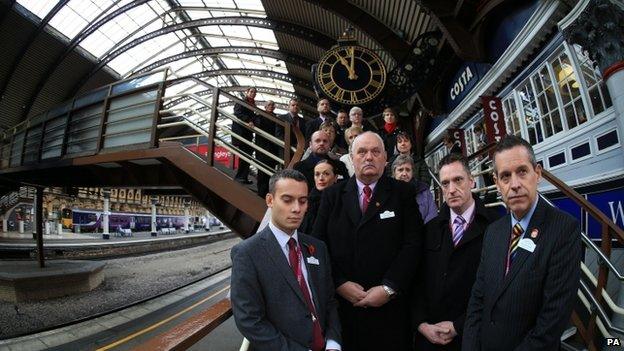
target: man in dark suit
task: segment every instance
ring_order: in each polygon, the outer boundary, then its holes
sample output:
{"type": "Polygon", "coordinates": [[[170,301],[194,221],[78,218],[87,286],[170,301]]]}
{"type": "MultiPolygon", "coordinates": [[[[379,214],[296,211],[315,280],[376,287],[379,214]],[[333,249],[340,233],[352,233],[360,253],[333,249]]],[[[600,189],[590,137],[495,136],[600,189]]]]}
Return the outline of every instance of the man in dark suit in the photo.
{"type": "MultiPolygon", "coordinates": [[[[253,139],[253,133],[250,129],[246,128],[243,124],[247,125],[247,127],[254,128],[255,112],[242,104],[237,103],[234,107],[234,115],[243,123],[236,122],[232,122],[232,132],[246,140],[251,142],[253,139]]],[[[248,179],[249,173],[249,163],[241,158],[239,158],[238,167],[237,171],[235,175],[235,180],[244,184],[251,184],[252,182],[248,179]]],[[[232,137],[232,144],[251,157],[254,151],[254,148],[238,138],[232,137]]],[[[245,93],[245,102],[251,106],[255,106],[256,87],[249,87],[245,93]]]]}
{"type": "Polygon", "coordinates": [[[271,217],[269,225],[255,235],[232,248],[231,301],[236,324],[241,333],[250,341],[254,351],[308,351],[340,350],[340,328],[328,254],[325,244],[321,241],[297,231],[307,209],[308,188],[304,176],[296,171],[288,169],[276,173],[271,177],[266,202],[271,211],[271,217]]]}
{"type": "MultiPolygon", "coordinates": [[[[309,190],[314,187],[314,168],[321,159],[329,159],[328,155],[330,143],[328,134],[323,131],[317,131],[312,134],[310,145],[311,153],[307,158],[294,164],[293,168],[303,174],[307,178],[309,190]]],[[[345,164],[338,160],[334,160],[337,167],[336,172],[340,181],[348,178],[348,173],[345,164]]]]}
{"type": "MultiPolygon", "coordinates": [[[[291,146],[297,146],[297,141],[293,127],[298,127],[304,134],[304,119],[298,115],[299,111],[299,101],[295,98],[291,98],[288,104],[288,112],[285,114],[279,116],[285,121],[289,122],[291,124],[290,143],[291,146]]],[[[276,124],[275,129],[275,134],[276,138],[280,139],[284,139],[285,129],[281,126],[276,124]]],[[[283,149],[279,148],[278,154],[283,158],[283,149]]]]}
{"type": "Polygon", "coordinates": [[[311,120],[306,123],[304,136],[305,136],[306,143],[307,145],[310,141],[313,133],[319,130],[320,125],[327,120],[332,120],[330,112],[330,104],[329,100],[324,98],[318,101],[317,106],[317,110],[319,115],[316,119],[311,120]]]}
{"type": "Polygon", "coordinates": [[[460,350],[466,309],[480,259],[484,233],[487,226],[499,217],[495,211],[486,208],[479,198],[470,191],[475,185],[467,160],[459,154],[449,154],[442,159],[438,165],[439,177],[445,201],[440,210],[439,215],[426,224],[423,258],[419,278],[415,280],[415,287],[413,293],[413,326],[417,328],[415,350],[460,350]]]}
{"type": "Polygon", "coordinates": [[[332,261],[332,272],[339,297],[339,311],[343,334],[343,351],[388,350],[411,350],[410,312],[407,293],[412,283],[418,262],[423,224],[415,199],[415,189],[407,183],[383,176],[386,160],[386,154],[382,140],[376,133],[366,132],[356,137],[352,145],[351,155],[355,170],[355,176],[328,188],[324,191],[313,233],[327,243],[332,261]]]}
{"type": "Polygon", "coordinates": [[[541,175],[541,166],[537,163],[531,146],[525,140],[508,134],[498,143],[494,152],[494,179],[510,213],[492,224],[486,229],[481,260],[468,306],[463,338],[462,350],[558,350],[562,333],[570,318],[579,283],[581,252],[581,241],[579,223],[566,213],[550,206],[538,197],[537,188],[541,175]]]}

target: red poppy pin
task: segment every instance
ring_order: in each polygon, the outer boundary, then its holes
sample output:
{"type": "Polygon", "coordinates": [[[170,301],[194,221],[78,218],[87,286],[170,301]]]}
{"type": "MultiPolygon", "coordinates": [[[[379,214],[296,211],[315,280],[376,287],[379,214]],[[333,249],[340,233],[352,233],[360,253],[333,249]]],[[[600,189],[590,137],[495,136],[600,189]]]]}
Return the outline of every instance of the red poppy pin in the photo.
{"type": "Polygon", "coordinates": [[[306,246],[311,256],[314,256],[315,255],[316,249],[314,245],[310,244],[306,244],[306,246]]]}
{"type": "Polygon", "coordinates": [[[536,239],[538,237],[539,233],[538,229],[536,228],[531,231],[530,235],[532,239],[536,239]]]}

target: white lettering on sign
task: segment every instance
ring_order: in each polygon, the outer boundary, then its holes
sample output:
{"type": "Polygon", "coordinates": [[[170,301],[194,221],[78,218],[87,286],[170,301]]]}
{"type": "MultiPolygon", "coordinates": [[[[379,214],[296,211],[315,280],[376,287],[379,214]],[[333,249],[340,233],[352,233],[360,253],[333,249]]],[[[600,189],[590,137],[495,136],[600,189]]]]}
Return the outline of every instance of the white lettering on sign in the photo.
{"type": "Polygon", "coordinates": [[[615,201],[610,201],[608,202],[611,212],[612,221],[616,224],[620,225],[620,227],[624,227],[624,211],[621,200],[617,202],[617,209],[614,209],[614,205],[615,201]],[[620,223],[618,223],[618,216],[620,220],[620,223]]]}
{"type": "Polygon", "coordinates": [[[496,142],[499,142],[501,138],[500,131],[499,127],[498,126],[499,115],[497,111],[497,107],[494,99],[489,101],[489,106],[492,111],[490,114],[490,118],[494,123],[493,125],[496,142]]]}
{"type": "Polygon", "coordinates": [[[451,100],[455,100],[459,94],[461,94],[464,90],[466,86],[474,76],[470,68],[470,66],[466,66],[466,68],[462,73],[458,79],[450,90],[450,94],[451,100]]]}

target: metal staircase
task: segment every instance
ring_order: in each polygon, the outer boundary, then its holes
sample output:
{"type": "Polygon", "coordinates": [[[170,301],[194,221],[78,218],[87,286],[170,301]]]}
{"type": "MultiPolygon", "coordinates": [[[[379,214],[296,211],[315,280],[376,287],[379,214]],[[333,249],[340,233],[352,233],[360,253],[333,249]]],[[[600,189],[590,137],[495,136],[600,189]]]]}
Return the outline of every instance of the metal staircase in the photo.
{"type": "Polygon", "coordinates": [[[178,188],[189,193],[203,203],[209,211],[243,238],[254,233],[266,211],[264,200],[257,196],[254,191],[232,180],[233,169],[230,165],[215,162],[215,150],[220,149],[249,162],[256,171],[271,174],[276,170],[259,161],[255,155],[244,152],[232,144],[233,139],[241,140],[251,146],[257,155],[262,154],[277,162],[279,168],[289,167],[301,158],[304,142],[301,130],[293,129],[298,140],[290,140],[290,124],[192,76],[180,78],[169,68],[136,76],[89,92],[30,119],[4,132],[0,139],[0,178],[19,184],[44,187],[95,187],[178,188]],[[241,103],[255,113],[259,118],[268,119],[286,130],[284,139],[279,139],[254,127],[244,126],[276,145],[266,150],[232,132],[231,124],[239,120],[224,106],[241,103]],[[179,91],[180,83],[205,86],[211,93],[200,96],[179,91]],[[198,144],[206,149],[207,153],[198,153],[198,144]]]}

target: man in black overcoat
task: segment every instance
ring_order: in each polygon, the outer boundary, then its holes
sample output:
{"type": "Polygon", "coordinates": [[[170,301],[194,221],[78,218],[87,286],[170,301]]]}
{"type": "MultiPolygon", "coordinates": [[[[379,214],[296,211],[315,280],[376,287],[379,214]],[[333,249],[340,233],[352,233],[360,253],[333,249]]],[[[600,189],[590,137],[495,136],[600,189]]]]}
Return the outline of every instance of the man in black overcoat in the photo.
{"type": "Polygon", "coordinates": [[[412,318],[416,329],[415,340],[415,350],[423,351],[446,350],[461,350],[461,339],[467,306],[480,258],[485,228],[500,216],[493,209],[487,209],[479,198],[470,191],[475,185],[468,163],[464,157],[459,154],[449,154],[442,159],[438,165],[440,182],[442,187],[445,202],[441,207],[439,215],[426,224],[425,238],[422,256],[423,260],[412,294],[413,312],[412,318]]]}
{"type": "Polygon", "coordinates": [[[353,142],[351,154],[356,174],[347,181],[338,183],[324,191],[313,233],[328,244],[332,265],[332,271],[339,302],[339,312],[343,333],[343,351],[392,350],[410,350],[412,342],[408,293],[419,261],[423,222],[415,198],[415,190],[407,183],[383,176],[387,156],[381,139],[377,133],[367,132],[358,136],[353,142]]]}

